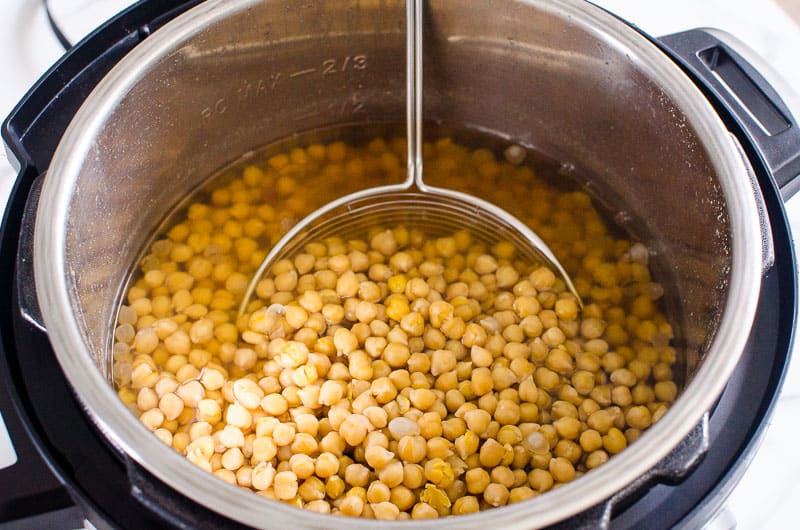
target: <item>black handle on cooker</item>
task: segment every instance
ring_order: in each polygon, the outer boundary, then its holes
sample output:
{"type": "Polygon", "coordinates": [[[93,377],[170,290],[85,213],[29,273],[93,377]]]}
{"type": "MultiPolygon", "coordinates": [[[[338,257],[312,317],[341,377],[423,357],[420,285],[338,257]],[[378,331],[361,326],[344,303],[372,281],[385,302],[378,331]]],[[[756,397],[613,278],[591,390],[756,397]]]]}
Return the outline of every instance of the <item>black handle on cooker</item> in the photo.
{"type": "MultiPolygon", "coordinates": [[[[20,482],[23,495],[30,482],[40,479],[41,488],[51,488],[50,481],[66,480],[66,473],[85,487],[81,457],[69,464],[61,460],[64,439],[60,439],[59,449],[41,449],[49,444],[39,436],[52,436],[53,432],[41,433],[32,423],[27,409],[23,410],[20,380],[12,379],[10,360],[7,355],[19,338],[12,331],[17,320],[13,314],[20,310],[26,321],[43,330],[33,282],[32,240],[39,195],[44,177],[56,147],[69,123],[87,96],[118,61],[152,32],[202,0],[143,0],[121,12],[70,50],[37,81],[4,121],[0,130],[10,161],[18,171],[0,227],[0,246],[4,271],[16,267],[16,280],[0,285],[0,298],[5,302],[0,311],[3,332],[0,336],[0,405],[14,445],[20,450],[18,462],[1,472],[31,474],[20,482]],[[59,479],[50,476],[47,466],[59,479]]],[[[48,490],[48,499],[38,499],[36,511],[58,510],[59,523],[80,527],[83,512],[69,507],[71,503],[65,490],[48,490]],[[64,510],[70,510],[68,519],[64,510]]],[[[35,379],[44,395],[39,401],[50,414],[50,401],[57,389],[44,383],[41,369],[35,379]]],[[[27,363],[47,349],[45,334],[35,334],[37,355],[23,356],[27,363]]],[[[24,507],[14,506],[12,511],[2,511],[4,516],[26,516],[29,506],[23,502],[24,507]]],[[[70,399],[69,390],[59,374],[52,382],[70,399]]],[[[131,521],[139,521],[138,511],[125,505],[122,510],[131,521]]],[[[25,519],[32,527],[47,523],[41,519],[25,519]]],[[[67,445],[82,448],[80,441],[69,438],[67,445]]],[[[46,370],[58,372],[54,362],[48,362],[46,370]]],[[[81,409],[77,405],[59,420],[81,409]]],[[[116,484],[97,495],[114,492],[116,484]]],[[[8,500],[7,495],[0,494],[0,501],[8,500]]]]}
{"type": "MultiPolygon", "coordinates": [[[[57,145],[72,118],[90,92],[119,60],[149,34],[176,16],[197,4],[200,0],[153,0],[140,2],[121,12],[66,53],[43,75],[18,104],[4,122],[0,132],[10,154],[9,159],[19,171],[12,194],[28,194],[22,218],[17,226],[5,226],[5,232],[20,233],[17,252],[17,282],[22,286],[20,304],[23,317],[41,330],[45,330],[37,302],[33,278],[33,236],[37,206],[43,178],[57,145]]],[[[19,221],[7,217],[5,222],[14,224],[19,221]]]]}
{"type": "MultiPolygon", "coordinates": [[[[18,174],[12,194],[29,194],[22,219],[18,226],[6,226],[4,231],[20,233],[17,264],[17,282],[25,286],[20,302],[23,317],[41,330],[45,330],[37,302],[33,278],[33,234],[36,210],[43,177],[55,150],[69,123],[87,96],[118,61],[152,32],[181,13],[198,4],[201,0],[153,0],[140,2],[122,11],[67,52],[42,76],[17,105],[4,122],[0,132],[10,155],[9,159],[16,167],[18,174]]],[[[18,221],[7,217],[4,222],[14,224],[18,221]]]]}
{"type": "Polygon", "coordinates": [[[736,127],[743,130],[756,149],[750,149],[745,145],[748,156],[760,157],[777,182],[785,201],[800,189],[800,127],[791,111],[778,92],[760,73],[771,70],[749,48],[729,34],[715,29],[694,29],[658,38],[655,43],[671,55],[711,98],[712,102],[718,102],[725,107],[724,119],[728,118],[734,120],[736,127]]]}
{"type": "Polygon", "coordinates": [[[23,318],[40,330],[46,332],[46,330],[38,302],[36,291],[34,287],[35,283],[33,264],[33,242],[36,213],[45,172],[33,179],[25,205],[20,226],[17,253],[15,278],[19,295],[19,309],[23,318]]]}

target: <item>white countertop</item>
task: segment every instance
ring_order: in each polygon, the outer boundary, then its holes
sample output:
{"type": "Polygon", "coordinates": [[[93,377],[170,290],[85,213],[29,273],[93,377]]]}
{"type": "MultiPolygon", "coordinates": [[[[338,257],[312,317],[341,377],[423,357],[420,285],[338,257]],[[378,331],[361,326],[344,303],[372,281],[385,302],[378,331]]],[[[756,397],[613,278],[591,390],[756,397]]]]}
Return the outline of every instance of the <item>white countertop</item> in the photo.
{"type": "MultiPolygon", "coordinates": [[[[764,58],[777,71],[777,77],[765,72],[765,77],[780,87],[794,109],[795,116],[800,116],[800,99],[792,91],[800,92],[800,0],[665,0],[651,1],[629,0],[594,0],[598,4],[619,15],[655,37],[697,27],[715,27],[732,33],[764,58]]],[[[796,448],[800,435],[800,355],[796,347],[783,390],[762,446],[739,485],[730,497],[726,511],[708,527],[730,529],[734,523],[743,529],[771,528],[797,528],[796,503],[800,503],[800,464],[796,448]]],[[[64,52],[48,27],[40,0],[4,0],[0,16],[0,70],[5,78],[0,83],[0,119],[4,118],[32,84],[64,52]]],[[[67,37],[74,42],[132,1],[128,0],[49,0],[54,15],[67,37]]],[[[0,206],[4,205],[15,175],[0,148],[0,206]]],[[[788,201],[786,207],[794,233],[800,233],[800,195],[788,201]]]]}

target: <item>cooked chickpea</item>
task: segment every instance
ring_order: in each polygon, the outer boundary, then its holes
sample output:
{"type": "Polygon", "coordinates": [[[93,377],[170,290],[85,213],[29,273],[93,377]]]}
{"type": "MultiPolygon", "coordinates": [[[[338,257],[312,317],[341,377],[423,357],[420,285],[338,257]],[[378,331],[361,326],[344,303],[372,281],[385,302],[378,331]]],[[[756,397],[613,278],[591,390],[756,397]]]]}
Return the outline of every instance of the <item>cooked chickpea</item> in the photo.
{"type": "Polygon", "coordinates": [[[551,459],[549,469],[551,474],[555,480],[562,483],[572,481],[575,477],[575,470],[572,463],[568,459],[560,457],[551,459]]]}
{"type": "Polygon", "coordinates": [[[528,476],[528,483],[532,488],[540,493],[545,492],[551,489],[554,483],[554,479],[550,472],[543,469],[536,468],[531,470],[528,476]]]}
{"type": "Polygon", "coordinates": [[[508,502],[509,494],[508,488],[502,484],[490,483],[486,488],[483,494],[484,500],[489,504],[496,507],[504,505],[508,502]]]}
{"type": "Polygon", "coordinates": [[[374,470],[380,470],[386,467],[391,462],[395,454],[383,447],[377,446],[368,446],[365,451],[365,460],[374,470]]]}
{"type": "Polygon", "coordinates": [[[367,485],[369,480],[370,472],[368,468],[360,464],[351,464],[345,468],[345,481],[352,486],[357,486],[362,487],[367,485]]]}
{"type": "Polygon", "coordinates": [[[418,463],[423,460],[427,452],[427,445],[424,438],[421,436],[417,435],[415,436],[404,436],[398,441],[397,450],[398,457],[405,462],[414,463],[418,463]]]}
{"type": "Polygon", "coordinates": [[[437,510],[430,505],[426,503],[416,503],[412,509],[411,514],[412,519],[425,519],[438,518],[439,514],[437,510]]]}
{"type": "Polygon", "coordinates": [[[453,506],[452,510],[452,514],[456,515],[474,513],[479,510],[479,503],[477,497],[473,496],[465,496],[456,500],[453,506]]]}
{"type": "Polygon", "coordinates": [[[392,460],[377,472],[378,477],[381,482],[391,488],[398,486],[404,481],[404,467],[402,463],[396,460],[392,460]]]}
{"type": "Polygon", "coordinates": [[[295,497],[297,494],[299,486],[297,476],[291,471],[283,471],[275,474],[273,481],[273,486],[276,498],[283,500],[287,500],[295,497]]]}
{"type": "Polygon", "coordinates": [[[362,514],[364,507],[364,501],[359,497],[354,495],[346,497],[340,504],[339,507],[340,512],[344,515],[351,516],[359,516],[362,514]]]}

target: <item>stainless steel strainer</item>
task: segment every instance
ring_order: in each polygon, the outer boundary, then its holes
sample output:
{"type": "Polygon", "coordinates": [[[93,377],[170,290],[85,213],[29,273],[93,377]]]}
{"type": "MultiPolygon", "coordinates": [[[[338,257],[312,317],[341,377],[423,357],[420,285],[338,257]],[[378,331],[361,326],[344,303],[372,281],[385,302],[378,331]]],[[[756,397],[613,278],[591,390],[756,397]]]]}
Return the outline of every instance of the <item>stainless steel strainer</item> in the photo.
{"type": "Polygon", "coordinates": [[[310,242],[322,240],[334,236],[346,239],[364,238],[370,229],[377,227],[391,228],[399,225],[419,229],[429,237],[439,237],[463,230],[469,231],[473,238],[491,248],[497,243],[505,241],[512,243],[516,250],[516,257],[527,263],[542,263],[551,265],[562,277],[567,287],[582,305],[581,299],[570,277],[547,244],[520,220],[501,208],[477,197],[449,189],[430,186],[423,182],[422,109],[423,77],[422,0],[407,0],[406,5],[406,88],[407,161],[407,177],[403,183],[369,188],[347,195],[328,203],[305,217],[284,235],[271,249],[252,278],[242,299],[239,314],[244,314],[258,283],[266,271],[278,260],[290,256],[310,242]]]}

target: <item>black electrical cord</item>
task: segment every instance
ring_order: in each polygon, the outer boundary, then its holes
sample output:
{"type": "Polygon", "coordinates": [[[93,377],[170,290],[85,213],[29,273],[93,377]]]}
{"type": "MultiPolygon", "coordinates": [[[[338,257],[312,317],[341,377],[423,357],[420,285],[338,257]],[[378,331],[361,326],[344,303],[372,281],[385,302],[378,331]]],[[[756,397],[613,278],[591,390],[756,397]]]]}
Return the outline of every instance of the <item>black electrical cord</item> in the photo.
{"type": "Polygon", "coordinates": [[[51,29],[57,39],[65,51],[71,49],[73,45],[69,40],[64,34],[56,22],[52,14],[50,9],[48,0],[42,0],[43,6],[51,29]]]}

